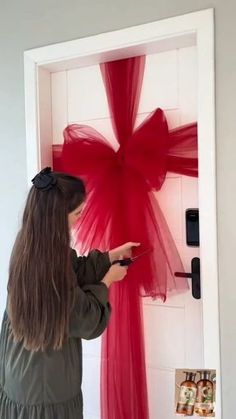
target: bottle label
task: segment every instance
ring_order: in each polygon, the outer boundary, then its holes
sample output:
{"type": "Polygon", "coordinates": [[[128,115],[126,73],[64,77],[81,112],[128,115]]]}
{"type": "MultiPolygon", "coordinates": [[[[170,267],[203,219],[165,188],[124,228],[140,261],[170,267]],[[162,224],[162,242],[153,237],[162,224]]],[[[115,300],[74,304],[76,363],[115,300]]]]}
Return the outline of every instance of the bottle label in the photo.
{"type": "Polygon", "coordinates": [[[179,404],[187,405],[189,406],[193,406],[195,402],[196,398],[197,389],[193,387],[181,386],[179,400],[179,404]]]}
{"type": "Polygon", "coordinates": [[[208,409],[212,409],[213,403],[213,390],[211,386],[206,386],[202,387],[198,387],[198,391],[197,398],[196,402],[195,407],[199,409],[204,409],[204,410],[208,409]]]}
{"type": "Polygon", "coordinates": [[[212,402],[204,403],[197,403],[199,402],[195,403],[195,409],[208,410],[206,411],[211,410],[213,409],[213,404],[212,402]]]}
{"type": "Polygon", "coordinates": [[[198,389],[197,402],[199,404],[212,404],[213,400],[213,390],[211,386],[207,386],[201,387],[199,385],[198,389]]]}

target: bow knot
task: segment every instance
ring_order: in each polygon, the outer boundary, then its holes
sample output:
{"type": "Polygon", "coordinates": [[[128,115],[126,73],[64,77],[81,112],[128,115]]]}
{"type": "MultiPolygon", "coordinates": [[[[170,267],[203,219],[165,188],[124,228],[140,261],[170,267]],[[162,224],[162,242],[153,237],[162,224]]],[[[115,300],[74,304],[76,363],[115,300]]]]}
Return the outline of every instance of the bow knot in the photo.
{"type": "Polygon", "coordinates": [[[124,167],[126,162],[126,155],[124,147],[120,147],[116,153],[117,161],[118,166],[120,167],[124,167]]]}

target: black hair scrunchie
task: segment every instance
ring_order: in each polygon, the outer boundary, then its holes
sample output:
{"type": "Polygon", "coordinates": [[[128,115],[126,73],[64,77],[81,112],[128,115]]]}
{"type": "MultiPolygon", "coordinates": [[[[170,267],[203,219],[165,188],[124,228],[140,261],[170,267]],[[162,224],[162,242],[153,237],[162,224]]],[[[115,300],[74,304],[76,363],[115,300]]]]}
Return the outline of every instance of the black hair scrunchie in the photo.
{"type": "Polygon", "coordinates": [[[46,167],[37,174],[32,180],[33,185],[38,189],[43,190],[41,191],[46,191],[51,189],[57,184],[57,180],[52,172],[50,167],[46,167]]]}

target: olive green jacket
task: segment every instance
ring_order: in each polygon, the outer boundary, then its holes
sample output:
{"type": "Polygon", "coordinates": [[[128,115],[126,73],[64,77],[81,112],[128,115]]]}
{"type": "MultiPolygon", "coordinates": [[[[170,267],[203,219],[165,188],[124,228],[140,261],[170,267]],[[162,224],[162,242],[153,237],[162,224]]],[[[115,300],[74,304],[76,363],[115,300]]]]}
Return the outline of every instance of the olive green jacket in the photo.
{"type": "Polygon", "coordinates": [[[61,349],[57,351],[52,350],[33,352],[26,350],[21,343],[14,342],[10,334],[10,321],[6,310],[4,314],[0,338],[0,419],[83,419],[83,406],[81,390],[82,372],[82,356],[81,339],[92,339],[101,335],[107,325],[110,314],[110,306],[108,300],[108,290],[105,284],[99,283],[110,267],[109,254],[96,251],[91,252],[88,257],[77,257],[76,252],[72,250],[72,263],[78,279],[78,285],[75,289],[75,300],[69,324],[69,338],[61,349]]]}

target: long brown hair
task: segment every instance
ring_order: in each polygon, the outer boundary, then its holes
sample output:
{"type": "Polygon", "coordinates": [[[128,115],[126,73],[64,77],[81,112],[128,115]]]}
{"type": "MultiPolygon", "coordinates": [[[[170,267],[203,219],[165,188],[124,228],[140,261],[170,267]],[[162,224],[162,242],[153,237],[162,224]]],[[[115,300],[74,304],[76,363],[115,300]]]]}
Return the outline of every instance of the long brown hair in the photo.
{"type": "Polygon", "coordinates": [[[62,173],[53,172],[57,184],[49,190],[40,190],[33,185],[29,193],[23,215],[22,225],[15,242],[10,260],[8,288],[8,308],[13,336],[16,341],[23,341],[24,347],[29,350],[44,350],[50,347],[54,349],[60,349],[68,334],[69,319],[72,303],[71,290],[74,285],[75,278],[72,270],[69,227],[68,222],[68,213],[74,210],[85,200],[85,188],[82,180],[62,173]]]}

